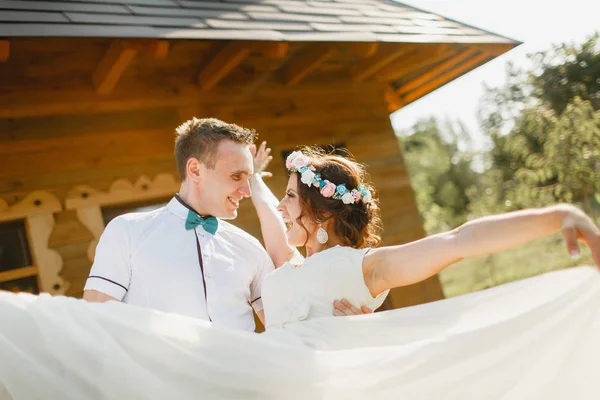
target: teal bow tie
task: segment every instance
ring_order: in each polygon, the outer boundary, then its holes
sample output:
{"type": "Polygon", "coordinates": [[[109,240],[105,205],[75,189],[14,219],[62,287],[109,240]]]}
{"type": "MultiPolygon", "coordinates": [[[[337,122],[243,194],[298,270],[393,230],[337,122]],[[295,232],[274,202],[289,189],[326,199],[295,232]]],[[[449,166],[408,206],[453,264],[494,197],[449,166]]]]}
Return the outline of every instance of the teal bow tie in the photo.
{"type": "Polygon", "coordinates": [[[186,231],[187,230],[195,229],[198,226],[202,226],[208,233],[215,234],[218,228],[218,220],[213,216],[203,219],[196,213],[189,209],[185,224],[186,231]]]}

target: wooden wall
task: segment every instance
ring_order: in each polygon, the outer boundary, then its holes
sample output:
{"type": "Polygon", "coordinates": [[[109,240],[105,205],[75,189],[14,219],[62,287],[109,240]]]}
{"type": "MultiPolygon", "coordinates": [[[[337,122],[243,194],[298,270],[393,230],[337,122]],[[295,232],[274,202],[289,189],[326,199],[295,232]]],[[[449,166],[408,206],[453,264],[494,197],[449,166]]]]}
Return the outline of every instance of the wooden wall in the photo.
{"type": "MultiPolygon", "coordinates": [[[[177,176],[173,154],[174,127],[191,117],[214,117],[256,129],[274,150],[272,186],[277,196],[282,196],[287,178],[280,153],[300,145],[345,143],[358,160],[366,163],[380,195],[384,226],[384,244],[397,244],[420,238],[424,233],[400,150],[389,120],[390,83],[377,80],[366,80],[364,70],[372,75],[390,59],[389,54],[404,54],[406,45],[383,46],[373,59],[350,52],[352,44],[315,45],[308,43],[291,46],[287,53],[287,44],[266,43],[275,50],[286,50],[266,58],[254,51],[238,66],[225,71],[213,62],[214,51],[223,51],[222,44],[199,41],[172,41],[167,58],[150,57],[140,53],[118,80],[118,85],[108,93],[99,89],[96,82],[106,58],[117,43],[107,39],[21,39],[13,41],[9,60],[0,64],[0,182],[0,198],[10,205],[20,203],[31,191],[42,190],[50,192],[62,203],[65,210],[55,215],[55,224],[48,245],[63,257],[62,277],[69,282],[67,295],[80,296],[91,264],[88,249],[95,236],[82,222],[76,211],[64,206],[76,187],[85,184],[98,191],[108,191],[116,180],[125,179],[133,183],[143,176],[153,179],[160,173],[177,176]],[[198,84],[198,77],[215,68],[222,73],[222,81],[210,88],[198,84]],[[313,58],[314,64],[304,62],[307,50],[330,56],[313,58]],[[360,79],[350,72],[355,66],[360,73],[360,79]]],[[[437,277],[426,282],[394,291],[387,305],[394,308],[442,298],[442,292],[437,277]]],[[[237,224],[259,238],[259,226],[250,202],[243,202],[237,224]]],[[[430,58],[433,47],[423,46],[421,58],[433,64],[449,55],[438,51],[449,46],[436,46],[430,58]]],[[[418,70],[419,63],[409,67],[404,63],[396,69],[407,74],[418,70]]],[[[115,67],[108,72],[117,74],[115,67]]]]}
{"type": "MultiPolygon", "coordinates": [[[[194,102],[184,106],[161,108],[146,108],[127,111],[8,119],[0,119],[0,197],[10,204],[17,202],[33,190],[48,190],[63,201],[75,186],[84,184],[105,192],[116,179],[125,178],[134,183],[142,174],[152,178],[161,172],[176,175],[173,154],[173,131],[177,124],[194,115],[200,117],[215,116],[259,131],[259,140],[266,140],[273,149],[275,157],[271,169],[275,174],[270,183],[277,196],[282,196],[287,181],[281,152],[306,144],[345,143],[357,159],[367,164],[374,183],[380,194],[385,232],[383,238],[385,244],[396,244],[420,238],[424,233],[400,150],[390,123],[382,87],[376,84],[329,89],[322,85],[285,91],[265,90],[257,97],[250,97],[232,104],[226,98],[212,103],[194,102]]],[[[56,224],[48,246],[60,253],[63,259],[62,277],[70,283],[67,295],[80,296],[90,265],[86,252],[93,235],[78,219],[75,211],[67,210],[56,215],[56,224]]],[[[436,278],[424,283],[396,290],[390,299],[393,308],[442,298],[442,293],[436,278]]],[[[250,201],[244,201],[235,223],[256,236],[260,236],[259,226],[250,201]]]]}

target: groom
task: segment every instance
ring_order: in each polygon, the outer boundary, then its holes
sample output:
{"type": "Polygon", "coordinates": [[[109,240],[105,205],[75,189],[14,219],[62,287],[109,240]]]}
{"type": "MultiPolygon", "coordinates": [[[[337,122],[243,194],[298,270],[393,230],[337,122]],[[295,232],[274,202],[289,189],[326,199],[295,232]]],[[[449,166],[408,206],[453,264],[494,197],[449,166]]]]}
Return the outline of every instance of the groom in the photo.
{"type": "MultiPolygon", "coordinates": [[[[84,299],[91,302],[102,302],[113,300],[202,319],[226,326],[251,331],[255,329],[252,307],[264,325],[264,315],[261,297],[261,286],[264,276],[274,269],[273,263],[259,241],[247,233],[224,220],[236,218],[240,200],[251,195],[248,179],[254,172],[252,153],[250,149],[256,137],[255,131],[247,129],[215,119],[193,119],[176,128],[175,156],[178,172],[182,182],[179,192],[166,206],[154,211],[121,215],[108,224],[99,241],[93,265],[84,289],[84,299]]],[[[350,315],[362,312],[347,303],[335,302],[335,315],[350,315]]]]}
{"type": "Polygon", "coordinates": [[[176,129],[175,155],[178,172],[182,182],[179,192],[166,206],[151,212],[121,215],[110,222],[101,236],[91,270],[84,289],[84,299],[94,302],[116,300],[131,304],[203,319],[217,324],[250,331],[255,329],[252,307],[264,324],[264,316],[261,298],[261,284],[265,275],[274,269],[273,263],[259,241],[247,233],[224,220],[236,218],[240,200],[251,195],[248,180],[253,173],[253,161],[250,147],[257,136],[254,131],[213,119],[194,119],[184,123],[176,129]]]}

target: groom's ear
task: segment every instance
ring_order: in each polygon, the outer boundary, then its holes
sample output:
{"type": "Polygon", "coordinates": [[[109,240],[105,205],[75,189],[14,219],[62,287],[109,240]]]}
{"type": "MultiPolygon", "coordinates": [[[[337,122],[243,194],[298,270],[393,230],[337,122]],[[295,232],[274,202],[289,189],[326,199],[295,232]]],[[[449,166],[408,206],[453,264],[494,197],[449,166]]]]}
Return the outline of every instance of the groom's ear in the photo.
{"type": "Polygon", "coordinates": [[[197,182],[199,181],[201,176],[202,164],[198,159],[194,157],[190,157],[187,161],[186,166],[186,179],[190,179],[192,181],[197,182]]]}

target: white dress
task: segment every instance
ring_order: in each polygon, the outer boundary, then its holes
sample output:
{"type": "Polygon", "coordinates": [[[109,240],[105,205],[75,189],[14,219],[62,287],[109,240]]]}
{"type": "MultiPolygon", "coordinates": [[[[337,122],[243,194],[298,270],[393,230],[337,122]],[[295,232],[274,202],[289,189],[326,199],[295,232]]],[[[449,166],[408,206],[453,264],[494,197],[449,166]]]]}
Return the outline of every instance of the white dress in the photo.
{"type": "Polygon", "coordinates": [[[331,317],[333,312],[333,301],[345,298],[353,304],[366,306],[372,309],[376,309],[381,306],[388,292],[388,290],[374,298],[371,294],[364,281],[362,266],[363,257],[369,249],[355,249],[346,247],[337,246],[315,254],[306,259],[289,262],[267,275],[263,281],[262,298],[265,312],[266,328],[271,329],[284,326],[290,323],[319,318],[331,317]]]}
{"type": "Polygon", "coordinates": [[[556,272],[459,297],[403,309],[352,317],[330,317],[330,299],[341,296],[377,305],[384,297],[373,299],[364,285],[358,264],[363,253],[354,249],[334,248],[309,258],[297,269],[287,265],[267,276],[262,288],[269,329],[262,335],[221,327],[197,319],[140,308],[116,302],[92,304],[72,298],[0,292],[0,399],[254,399],[581,399],[600,399],[600,275],[595,268],[583,267],[556,272]]]}

